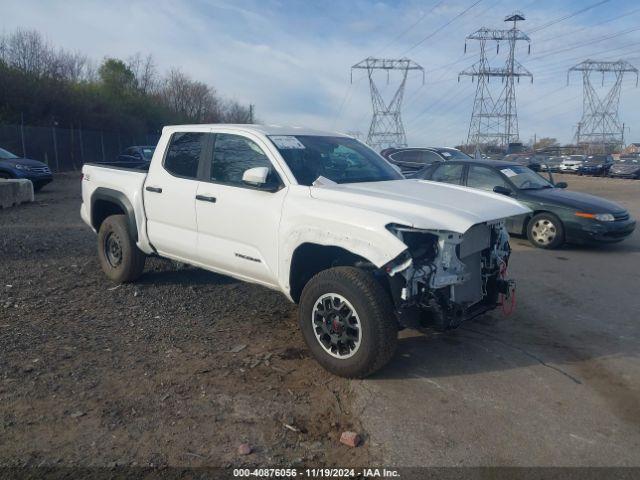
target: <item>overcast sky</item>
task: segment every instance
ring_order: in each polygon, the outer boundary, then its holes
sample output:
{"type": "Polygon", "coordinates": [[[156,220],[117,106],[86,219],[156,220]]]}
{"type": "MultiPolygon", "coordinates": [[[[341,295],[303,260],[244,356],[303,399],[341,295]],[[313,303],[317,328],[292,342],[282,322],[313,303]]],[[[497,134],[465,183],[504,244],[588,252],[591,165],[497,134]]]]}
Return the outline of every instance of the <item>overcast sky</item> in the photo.
{"type": "MultiPolygon", "coordinates": [[[[409,77],[402,114],[410,145],[456,145],[466,139],[475,88],[468,76],[458,81],[458,73],[478,60],[478,42],[470,41],[464,55],[465,36],[482,27],[505,28],[504,16],[519,9],[527,16],[520,26],[525,33],[531,30],[531,55],[522,43],[516,58],[535,75],[533,85],[526,81],[516,86],[521,140],[528,141],[533,135],[557,137],[561,142],[570,142],[582,110],[582,81],[576,73],[567,87],[567,68],[588,58],[603,60],[626,59],[640,66],[640,3],[636,0],[447,0],[385,0],[223,0],[195,1],[163,0],[57,1],[1,0],[0,28],[6,33],[18,27],[40,30],[50,43],[73,51],[78,50],[97,60],[107,56],[125,58],[134,53],[152,54],[162,72],[175,65],[193,77],[213,85],[221,94],[247,104],[255,103],[258,117],[266,123],[301,125],[325,129],[367,132],[371,116],[369,86],[363,71],[356,71],[350,84],[350,66],[367,57],[408,57],[426,68],[426,81],[416,74],[409,77]],[[585,12],[571,15],[591,5],[597,5],[585,12]]],[[[635,87],[635,78],[627,77],[623,85],[619,115],[630,129],[628,139],[640,141],[640,90],[635,87]]],[[[390,94],[398,77],[390,76],[388,87],[384,75],[377,78],[385,94],[390,94]]],[[[505,44],[496,57],[494,45],[487,48],[495,66],[504,62],[505,44]]],[[[612,81],[605,79],[605,89],[612,81]]]]}

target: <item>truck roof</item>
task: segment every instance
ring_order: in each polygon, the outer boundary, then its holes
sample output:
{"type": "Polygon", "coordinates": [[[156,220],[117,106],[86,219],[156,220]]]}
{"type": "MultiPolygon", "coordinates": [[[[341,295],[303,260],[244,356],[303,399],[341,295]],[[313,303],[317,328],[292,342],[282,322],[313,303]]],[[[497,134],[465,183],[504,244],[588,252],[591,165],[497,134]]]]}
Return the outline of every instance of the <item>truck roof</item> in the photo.
{"type": "Polygon", "coordinates": [[[297,126],[287,126],[271,124],[270,125],[254,124],[227,124],[217,123],[215,124],[203,124],[181,125],[171,125],[163,127],[163,133],[168,133],[176,131],[184,131],[193,128],[212,127],[210,128],[221,127],[233,130],[256,133],[266,135],[299,135],[322,136],[349,136],[342,133],[318,130],[297,126]]]}

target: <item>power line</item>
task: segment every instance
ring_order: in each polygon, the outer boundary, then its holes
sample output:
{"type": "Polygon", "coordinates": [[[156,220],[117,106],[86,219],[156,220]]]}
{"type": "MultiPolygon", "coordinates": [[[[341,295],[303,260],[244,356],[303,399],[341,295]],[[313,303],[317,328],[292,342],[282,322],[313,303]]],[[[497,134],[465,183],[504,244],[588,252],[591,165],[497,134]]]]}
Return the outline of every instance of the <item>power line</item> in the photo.
{"type": "Polygon", "coordinates": [[[564,37],[568,35],[574,35],[579,32],[616,20],[624,17],[628,17],[640,11],[640,8],[636,8],[616,16],[603,21],[592,24],[581,28],[550,37],[545,38],[536,40],[538,43],[542,43],[564,37]]]}
{"type": "Polygon", "coordinates": [[[601,1],[583,8],[575,12],[563,16],[546,23],[537,27],[534,27],[528,30],[530,34],[534,33],[547,28],[551,26],[573,17],[592,9],[609,2],[611,0],[601,0],[601,1]]]}
{"type": "Polygon", "coordinates": [[[477,0],[471,5],[456,15],[444,24],[423,38],[408,49],[402,53],[402,56],[406,55],[410,51],[417,47],[426,41],[434,36],[452,23],[457,19],[465,15],[469,11],[484,0],[477,0]]]}
{"type": "Polygon", "coordinates": [[[445,0],[441,0],[435,4],[431,9],[424,13],[412,24],[395,37],[382,48],[378,53],[381,53],[403,36],[418,25],[428,15],[432,13],[437,8],[445,2],[445,0]]]}
{"type": "Polygon", "coordinates": [[[625,30],[621,31],[615,34],[606,35],[602,37],[597,38],[590,41],[578,43],[559,50],[551,49],[542,52],[533,57],[530,61],[533,61],[545,58],[548,56],[556,55],[561,53],[597,43],[608,40],[640,30],[640,27],[635,27],[625,30]]]}

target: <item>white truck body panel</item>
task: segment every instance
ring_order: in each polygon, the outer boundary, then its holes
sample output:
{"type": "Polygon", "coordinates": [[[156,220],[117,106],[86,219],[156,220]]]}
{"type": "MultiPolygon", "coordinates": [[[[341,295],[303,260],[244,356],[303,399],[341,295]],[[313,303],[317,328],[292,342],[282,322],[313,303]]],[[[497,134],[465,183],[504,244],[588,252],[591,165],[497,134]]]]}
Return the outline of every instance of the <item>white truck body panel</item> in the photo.
{"type": "Polygon", "coordinates": [[[515,200],[501,195],[450,184],[420,180],[401,180],[397,181],[329,185],[311,189],[311,194],[314,198],[342,206],[348,205],[379,213],[394,219],[394,222],[421,229],[447,230],[462,233],[468,230],[474,224],[503,218],[528,212],[528,209],[515,200]]]}
{"type": "Polygon", "coordinates": [[[124,170],[106,166],[86,165],[83,169],[81,216],[84,222],[93,228],[91,221],[91,198],[97,188],[104,188],[120,192],[129,200],[134,209],[138,235],[137,246],[144,252],[148,254],[154,253],[154,249],[149,242],[146,227],[146,214],[143,201],[143,187],[146,179],[147,173],[143,171],[124,170]]]}
{"type": "Polygon", "coordinates": [[[294,128],[247,125],[186,125],[164,128],[148,173],[89,165],[84,166],[82,219],[92,226],[91,201],[96,188],[115,190],[125,196],[133,207],[138,233],[137,245],[145,254],[153,253],[279,290],[291,298],[289,277],[293,252],[304,243],[341,247],[380,267],[397,257],[408,247],[385,227],[393,223],[415,228],[463,233],[476,224],[530,212],[528,208],[504,196],[447,184],[415,180],[323,185],[312,187],[299,185],[284,160],[267,135],[341,135],[294,128]],[[173,132],[209,132],[241,135],[253,140],[265,153],[284,183],[284,187],[275,193],[176,177],[163,168],[164,153],[173,132]],[[215,203],[195,201],[196,194],[215,197],[215,203]],[[162,189],[161,194],[147,189],[162,189]]]}

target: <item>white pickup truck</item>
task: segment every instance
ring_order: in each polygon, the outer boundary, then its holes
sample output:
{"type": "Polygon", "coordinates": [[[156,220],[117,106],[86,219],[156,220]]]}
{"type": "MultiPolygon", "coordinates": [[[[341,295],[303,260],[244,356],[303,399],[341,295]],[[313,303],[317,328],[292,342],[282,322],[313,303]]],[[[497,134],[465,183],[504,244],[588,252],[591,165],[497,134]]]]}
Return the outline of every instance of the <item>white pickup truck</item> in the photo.
{"type": "Polygon", "coordinates": [[[387,363],[394,353],[399,328],[453,328],[462,321],[495,308],[512,287],[505,274],[510,252],[503,218],[529,212],[525,206],[501,195],[441,183],[404,179],[388,162],[362,143],[345,135],[294,128],[254,125],[187,125],[165,127],[147,172],[88,164],[83,169],[81,218],[98,234],[98,253],[102,269],[113,282],[132,282],[143,273],[146,255],[165,257],[275,289],[299,305],[299,326],[310,350],[320,364],[336,375],[364,378],[387,363]]]}

